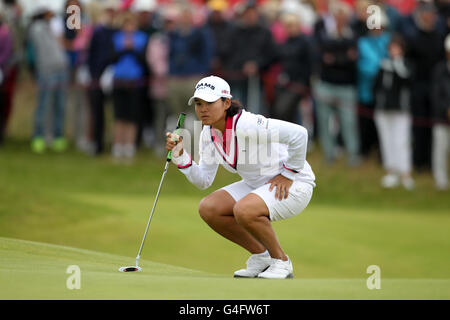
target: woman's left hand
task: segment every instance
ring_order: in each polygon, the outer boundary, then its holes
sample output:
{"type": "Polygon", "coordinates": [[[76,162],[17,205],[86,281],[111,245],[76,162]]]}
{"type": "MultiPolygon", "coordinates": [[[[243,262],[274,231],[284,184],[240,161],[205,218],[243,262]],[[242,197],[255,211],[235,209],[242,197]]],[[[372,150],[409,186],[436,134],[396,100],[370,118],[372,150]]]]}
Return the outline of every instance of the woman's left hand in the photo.
{"type": "Polygon", "coordinates": [[[293,182],[293,181],[287,178],[280,174],[276,176],[267,182],[265,183],[267,184],[271,184],[269,190],[270,191],[272,191],[275,186],[276,188],[275,197],[279,200],[287,199],[287,198],[289,194],[290,187],[292,186],[293,182]]]}

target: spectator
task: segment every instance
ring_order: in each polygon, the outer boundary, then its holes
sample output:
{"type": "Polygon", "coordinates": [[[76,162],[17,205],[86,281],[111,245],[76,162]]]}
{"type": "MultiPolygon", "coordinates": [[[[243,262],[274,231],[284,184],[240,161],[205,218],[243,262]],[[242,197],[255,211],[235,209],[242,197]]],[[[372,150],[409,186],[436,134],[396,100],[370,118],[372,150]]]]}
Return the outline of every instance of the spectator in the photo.
{"type": "MultiPolygon", "coordinates": [[[[287,37],[286,31],[281,20],[282,10],[282,3],[277,0],[269,0],[264,2],[260,8],[261,16],[265,24],[269,29],[276,47],[275,48],[282,44],[286,41],[287,37]]],[[[281,72],[281,65],[279,61],[275,61],[263,72],[261,81],[262,81],[263,98],[269,109],[268,114],[272,111],[270,110],[275,101],[275,89],[278,77],[281,72]]],[[[287,2],[283,2],[284,5],[287,2]]]]}
{"type": "Polygon", "coordinates": [[[7,102],[7,91],[6,80],[8,77],[10,65],[11,58],[13,54],[13,41],[11,32],[8,26],[3,21],[2,13],[0,13],[0,146],[3,142],[6,126],[7,102]]]}
{"type": "Polygon", "coordinates": [[[88,126],[89,120],[88,103],[86,93],[80,82],[80,76],[83,71],[83,66],[85,62],[87,45],[91,37],[91,30],[86,23],[85,9],[79,0],[66,0],[64,8],[64,15],[59,19],[58,23],[60,24],[57,28],[62,31],[61,36],[68,59],[69,63],[69,88],[67,107],[69,132],[76,143],[77,148],[82,151],[88,151],[88,126]],[[83,15],[74,20],[72,8],[79,8],[79,12],[83,15]],[[69,21],[73,23],[80,22],[79,26],[74,25],[67,23],[69,21]]]}
{"type": "Polygon", "coordinates": [[[113,157],[117,159],[123,158],[128,159],[134,158],[136,151],[137,126],[141,114],[141,97],[142,87],[145,83],[146,67],[145,55],[148,39],[145,33],[138,31],[138,23],[134,14],[127,12],[122,16],[122,29],[113,36],[114,54],[114,87],[113,92],[114,114],[114,141],[112,151],[113,157]]]}
{"type": "Polygon", "coordinates": [[[237,20],[232,32],[227,52],[227,58],[224,64],[225,73],[225,77],[234,91],[233,95],[237,99],[251,112],[256,113],[261,113],[262,98],[261,89],[261,75],[272,63],[275,56],[275,47],[272,35],[269,29],[260,23],[260,15],[255,1],[248,1],[237,11],[238,15],[237,20]]]}
{"type": "MultiPolygon", "coordinates": [[[[140,104],[141,108],[140,112],[141,116],[138,122],[138,126],[137,139],[136,143],[138,146],[142,144],[147,147],[151,147],[154,141],[154,130],[153,126],[154,108],[154,104],[149,94],[149,87],[150,71],[147,66],[145,69],[145,76],[146,80],[141,87],[141,98],[142,100],[140,104]]],[[[132,11],[136,14],[138,21],[138,29],[142,32],[146,34],[147,38],[150,38],[157,30],[154,22],[157,5],[156,0],[134,0],[134,1],[131,7],[132,11]]]]}
{"type": "Polygon", "coordinates": [[[218,76],[222,76],[224,72],[223,67],[227,57],[231,39],[232,24],[226,19],[225,14],[228,4],[226,0],[210,0],[207,5],[210,11],[206,25],[207,25],[213,34],[215,52],[212,63],[212,73],[218,76]]]}
{"type": "Polygon", "coordinates": [[[192,91],[199,79],[211,71],[212,60],[214,55],[214,41],[211,31],[206,26],[194,26],[191,7],[187,6],[179,6],[171,8],[174,10],[165,17],[169,20],[169,28],[168,32],[169,42],[169,69],[168,90],[170,94],[167,101],[172,114],[177,116],[181,112],[185,111],[188,107],[186,102],[191,97],[192,91]]]}
{"type": "Polygon", "coordinates": [[[443,36],[443,31],[434,6],[432,2],[419,2],[415,11],[400,24],[400,30],[406,40],[408,48],[407,56],[413,64],[414,70],[412,81],[412,101],[413,129],[413,163],[416,169],[422,171],[431,168],[431,124],[429,120],[432,116],[430,95],[432,72],[437,63],[444,59],[443,36]]]}
{"type": "Polygon", "coordinates": [[[359,131],[361,142],[361,147],[360,152],[363,157],[368,157],[373,149],[377,147],[378,141],[377,132],[373,118],[374,106],[374,100],[373,93],[375,81],[381,61],[388,56],[388,46],[390,39],[390,33],[386,31],[388,24],[388,20],[386,14],[381,14],[380,28],[376,28],[369,30],[367,36],[361,37],[358,41],[358,47],[359,55],[357,64],[358,74],[357,86],[358,88],[358,102],[360,107],[359,118],[359,131]]]}
{"type": "Polygon", "coordinates": [[[282,68],[277,80],[274,104],[270,111],[270,117],[286,121],[297,122],[298,116],[298,107],[301,100],[309,95],[310,81],[312,66],[312,53],[310,49],[311,44],[308,38],[301,33],[299,16],[287,13],[282,15],[281,19],[288,36],[286,41],[278,46],[278,58],[281,63],[282,68]]]}
{"type": "MultiPolygon", "coordinates": [[[[296,14],[299,18],[301,22],[301,28],[303,33],[310,35],[313,31],[316,20],[317,22],[316,4],[316,0],[282,0],[281,3],[281,11],[285,13],[291,13],[296,14]]],[[[272,0],[276,2],[278,0],[272,0]]]]}
{"type": "Polygon", "coordinates": [[[354,33],[350,27],[351,8],[343,2],[335,2],[330,8],[330,15],[324,17],[315,25],[315,36],[320,54],[320,60],[319,64],[320,74],[314,90],[317,104],[317,112],[318,132],[325,158],[328,163],[333,163],[337,158],[336,141],[336,135],[330,127],[330,123],[337,114],[344,144],[348,155],[348,165],[354,166],[359,164],[359,138],[357,126],[356,101],[356,61],[358,56],[357,45],[357,40],[354,33]]]}
{"type": "Polygon", "coordinates": [[[153,123],[155,138],[155,152],[162,157],[165,153],[164,142],[166,130],[166,119],[169,112],[167,109],[167,103],[166,103],[168,94],[167,85],[169,69],[169,40],[167,32],[169,28],[173,23],[169,20],[163,18],[163,28],[150,37],[146,55],[147,63],[149,67],[151,76],[150,80],[149,93],[154,105],[154,112],[153,123]]]}
{"type": "Polygon", "coordinates": [[[100,79],[111,62],[113,49],[113,37],[116,31],[114,24],[117,11],[117,6],[110,2],[102,5],[102,12],[99,23],[95,26],[87,54],[87,63],[91,80],[87,91],[88,95],[90,109],[91,127],[93,147],[93,154],[98,155],[102,154],[105,148],[104,143],[105,117],[105,103],[106,95],[102,88],[100,79]]]}
{"type": "Polygon", "coordinates": [[[432,169],[435,185],[438,190],[446,190],[449,188],[447,167],[450,144],[450,35],[447,35],[445,42],[445,47],[447,59],[438,64],[435,69],[432,81],[431,99],[432,101],[434,122],[433,129],[432,166],[432,169]]]}
{"type": "Polygon", "coordinates": [[[39,7],[36,11],[36,18],[30,28],[30,37],[35,54],[35,58],[38,88],[38,104],[35,112],[33,137],[31,146],[33,151],[37,153],[43,153],[46,148],[46,142],[44,137],[45,131],[45,118],[47,108],[51,107],[53,123],[53,136],[52,147],[54,151],[59,152],[66,150],[67,146],[67,142],[64,136],[64,122],[66,102],[68,77],[68,61],[63,48],[51,29],[50,24],[53,14],[47,7],[39,7]]]}
{"type": "Polygon", "coordinates": [[[367,22],[369,18],[369,14],[368,9],[373,3],[372,1],[368,0],[361,0],[355,3],[355,13],[353,18],[352,19],[351,24],[352,28],[356,34],[357,38],[364,37],[362,36],[367,36],[369,30],[367,26],[367,22]]]}
{"type": "Polygon", "coordinates": [[[405,189],[410,190],[414,189],[414,182],[411,176],[412,165],[411,150],[410,84],[409,80],[411,75],[411,71],[404,59],[405,47],[403,39],[398,36],[393,36],[389,45],[389,57],[382,60],[375,84],[375,112],[374,117],[379,136],[383,166],[387,173],[383,178],[381,183],[384,188],[391,188],[396,187],[400,182],[405,189]]]}
{"type": "Polygon", "coordinates": [[[158,30],[157,29],[154,24],[155,11],[157,6],[156,0],[134,0],[134,1],[131,7],[132,11],[136,14],[138,22],[138,29],[143,32],[149,37],[158,30]]]}

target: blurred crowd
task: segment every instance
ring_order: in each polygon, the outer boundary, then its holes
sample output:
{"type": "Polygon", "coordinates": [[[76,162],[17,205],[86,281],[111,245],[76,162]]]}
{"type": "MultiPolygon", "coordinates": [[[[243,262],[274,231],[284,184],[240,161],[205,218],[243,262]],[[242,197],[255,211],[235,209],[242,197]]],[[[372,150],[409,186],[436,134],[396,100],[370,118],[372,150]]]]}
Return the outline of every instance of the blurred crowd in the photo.
{"type": "Polygon", "coordinates": [[[432,171],[437,190],[448,190],[448,156],[450,148],[450,0],[280,0],[250,1],[93,0],[89,1],[67,0],[64,12],[53,12],[49,7],[37,6],[30,17],[24,17],[19,3],[14,0],[0,0],[0,145],[4,138],[22,65],[32,74],[38,91],[32,126],[31,150],[41,154],[49,148],[61,153],[68,148],[67,127],[71,128],[71,141],[82,151],[95,156],[109,151],[115,159],[132,159],[140,147],[152,148],[157,152],[164,152],[164,136],[167,120],[181,112],[194,113],[186,104],[198,80],[209,74],[221,76],[230,83],[234,98],[240,100],[248,111],[300,124],[308,129],[312,146],[319,144],[326,162],[331,164],[344,155],[350,167],[357,166],[375,153],[386,172],[380,182],[385,189],[401,186],[409,190],[414,188],[413,172],[432,171]],[[113,107],[113,132],[104,132],[108,105],[113,107]]]}

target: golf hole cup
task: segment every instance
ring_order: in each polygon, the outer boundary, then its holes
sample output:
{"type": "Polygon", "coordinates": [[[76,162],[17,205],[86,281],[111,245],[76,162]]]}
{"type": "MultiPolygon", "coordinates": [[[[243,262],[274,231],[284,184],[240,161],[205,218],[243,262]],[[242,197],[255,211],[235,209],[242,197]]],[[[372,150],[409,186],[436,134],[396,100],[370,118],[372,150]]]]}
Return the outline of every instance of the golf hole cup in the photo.
{"type": "Polygon", "coordinates": [[[128,267],[123,267],[119,268],[119,272],[138,272],[142,271],[142,268],[135,266],[132,266],[128,267]]]}

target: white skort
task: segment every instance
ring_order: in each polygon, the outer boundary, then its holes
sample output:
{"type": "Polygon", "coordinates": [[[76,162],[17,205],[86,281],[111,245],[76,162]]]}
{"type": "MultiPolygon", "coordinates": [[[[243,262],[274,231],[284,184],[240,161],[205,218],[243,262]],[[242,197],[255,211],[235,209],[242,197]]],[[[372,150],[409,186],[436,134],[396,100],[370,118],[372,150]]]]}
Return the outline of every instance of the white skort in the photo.
{"type": "Polygon", "coordinates": [[[287,219],[295,216],[301,213],[308,205],[312,197],[313,191],[313,187],[311,184],[300,181],[294,181],[290,189],[287,199],[279,200],[275,198],[276,188],[275,186],[272,191],[269,192],[270,184],[267,184],[255,189],[247,184],[243,181],[239,181],[220,189],[229,193],[237,203],[239,201],[249,194],[253,193],[259,196],[265,203],[268,207],[271,221],[275,221],[287,219]]]}

